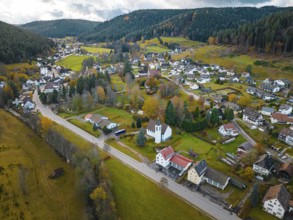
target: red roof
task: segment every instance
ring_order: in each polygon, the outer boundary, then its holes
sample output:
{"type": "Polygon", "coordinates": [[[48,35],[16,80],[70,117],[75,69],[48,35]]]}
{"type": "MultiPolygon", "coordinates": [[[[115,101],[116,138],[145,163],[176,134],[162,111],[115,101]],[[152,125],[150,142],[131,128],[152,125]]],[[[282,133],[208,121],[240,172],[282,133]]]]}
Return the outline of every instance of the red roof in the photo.
{"type": "Polygon", "coordinates": [[[85,117],[85,119],[89,119],[94,115],[90,114],[87,114],[85,117]]]}
{"type": "Polygon", "coordinates": [[[233,123],[227,123],[229,124],[225,124],[223,125],[225,130],[236,130],[236,129],[233,123]]]}
{"type": "Polygon", "coordinates": [[[174,154],[174,151],[172,147],[173,146],[169,146],[165,148],[160,151],[160,152],[166,161],[167,156],[168,158],[169,156],[174,154]]]}
{"type": "Polygon", "coordinates": [[[184,168],[190,164],[193,161],[181,155],[176,154],[176,155],[173,156],[170,161],[175,164],[179,165],[179,166],[184,168]]]}
{"type": "Polygon", "coordinates": [[[293,121],[293,117],[290,117],[287,115],[279,113],[273,113],[272,116],[272,118],[280,122],[290,122],[292,123],[293,121]]]}

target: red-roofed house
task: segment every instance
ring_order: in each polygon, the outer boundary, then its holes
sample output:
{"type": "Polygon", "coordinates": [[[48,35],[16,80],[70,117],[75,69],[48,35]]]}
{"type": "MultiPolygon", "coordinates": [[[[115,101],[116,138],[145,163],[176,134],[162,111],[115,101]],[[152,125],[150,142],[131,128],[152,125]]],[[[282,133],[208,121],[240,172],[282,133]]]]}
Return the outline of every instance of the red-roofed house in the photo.
{"type": "Polygon", "coordinates": [[[230,136],[234,137],[238,135],[239,134],[238,131],[235,127],[233,123],[227,123],[229,124],[225,124],[221,126],[218,130],[221,135],[226,136],[230,136]]]}
{"type": "Polygon", "coordinates": [[[170,146],[161,150],[156,156],[156,163],[161,166],[165,168],[167,168],[171,166],[180,171],[181,171],[179,175],[182,175],[192,164],[192,160],[189,159],[181,155],[175,153],[172,147],[170,146]]]}

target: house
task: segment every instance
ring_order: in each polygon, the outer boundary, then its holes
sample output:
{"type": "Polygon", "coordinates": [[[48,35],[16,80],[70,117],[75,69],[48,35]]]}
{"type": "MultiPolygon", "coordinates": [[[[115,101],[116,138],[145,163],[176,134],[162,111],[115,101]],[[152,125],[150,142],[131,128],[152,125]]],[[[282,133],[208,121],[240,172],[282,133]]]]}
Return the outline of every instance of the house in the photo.
{"type": "Polygon", "coordinates": [[[158,70],[149,69],[148,72],[148,77],[154,76],[152,77],[160,76],[161,74],[162,73],[158,70]]]}
{"type": "Polygon", "coordinates": [[[239,135],[238,131],[235,127],[233,123],[227,123],[229,124],[225,124],[221,126],[220,127],[218,130],[221,135],[224,136],[230,136],[234,137],[239,135]]]}
{"type": "Polygon", "coordinates": [[[272,158],[270,154],[265,154],[261,156],[260,157],[253,165],[253,170],[254,172],[263,176],[268,176],[271,172],[274,167],[275,163],[275,162],[272,158]]]}
{"type": "Polygon", "coordinates": [[[262,107],[261,114],[268,116],[269,116],[273,115],[271,114],[274,113],[274,109],[269,107],[262,107]]]}
{"type": "Polygon", "coordinates": [[[117,124],[110,121],[106,119],[101,121],[98,123],[98,126],[103,129],[105,127],[110,130],[115,128],[116,126],[117,128],[117,124]]]}
{"type": "Polygon", "coordinates": [[[238,113],[236,112],[240,111],[240,106],[238,104],[230,102],[227,102],[223,103],[223,105],[227,110],[228,108],[233,109],[234,113],[238,113]]]}
{"type": "Polygon", "coordinates": [[[190,89],[195,90],[199,89],[199,86],[196,84],[192,84],[190,87],[190,89]]]}
{"type": "Polygon", "coordinates": [[[205,161],[206,160],[201,160],[191,167],[188,172],[187,180],[192,183],[198,185],[205,182],[207,183],[223,190],[225,189],[229,182],[230,178],[219,172],[213,169],[208,167],[205,161]]]}
{"type": "Polygon", "coordinates": [[[205,77],[204,76],[202,77],[197,79],[197,82],[201,84],[204,84],[210,82],[211,80],[209,76],[205,77]]]}
{"type": "Polygon", "coordinates": [[[239,147],[238,145],[237,153],[241,155],[242,154],[246,154],[250,152],[253,148],[253,145],[252,144],[248,142],[246,142],[242,143],[239,147]]]}
{"type": "Polygon", "coordinates": [[[280,132],[278,136],[278,139],[282,141],[291,146],[293,146],[293,131],[291,129],[287,128],[283,128],[280,132]]]}
{"type": "Polygon", "coordinates": [[[22,104],[23,108],[27,110],[31,110],[35,108],[35,104],[34,103],[30,97],[27,96],[23,98],[25,99],[22,100],[22,104]]]}
{"type": "Polygon", "coordinates": [[[281,105],[279,108],[279,112],[282,114],[288,115],[291,114],[293,109],[292,106],[285,104],[281,105]]]}
{"type": "Polygon", "coordinates": [[[279,185],[271,186],[265,195],[262,201],[264,211],[281,219],[283,218],[285,213],[288,209],[289,207],[288,205],[290,201],[290,194],[282,183],[279,185]]]}
{"type": "Polygon", "coordinates": [[[171,127],[164,123],[161,123],[160,120],[153,120],[151,119],[148,123],[146,131],[148,136],[150,136],[154,138],[155,139],[155,143],[160,144],[158,143],[164,142],[170,138],[172,137],[172,131],[171,127]]]}
{"type": "Polygon", "coordinates": [[[205,160],[200,160],[202,161],[199,161],[190,168],[188,172],[187,180],[197,185],[198,185],[203,181],[203,177],[206,172],[208,168],[205,160]]]}
{"type": "Polygon", "coordinates": [[[172,167],[180,171],[181,171],[179,175],[180,177],[192,164],[192,160],[189,159],[181,155],[175,153],[171,145],[161,150],[156,156],[156,164],[157,164],[167,169],[170,167],[172,167]]]}
{"type": "Polygon", "coordinates": [[[51,82],[47,82],[43,90],[43,92],[47,94],[48,93],[53,93],[54,89],[53,83],[51,82]]]}
{"type": "Polygon", "coordinates": [[[288,115],[277,112],[276,112],[272,114],[271,119],[271,121],[274,125],[274,123],[281,124],[293,124],[293,117],[288,115]]]}
{"type": "Polygon", "coordinates": [[[250,73],[246,72],[242,72],[244,73],[241,73],[241,77],[248,78],[246,77],[250,77],[250,73]]]}
{"type": "Polygon", "coordinates": [[[112,129],[118,126],[117,125],[117,124],[108,120],[108,118],[102,115],[96,114],[87,114],[85,117],[85,121],[87,121],[94,125],[99,127],[101,128],[108,127],[106,128],[110,130],[112,129]]]}
{"type": "Polygon", "coordinates": [[[147,77],[148,76],[148,72],[144,70],[139,70],[138,72],[138,76],[141,77],[147,77]]]}
{"type": "Polygon", "coordinates": [[[276,85],[267,83],[263,83],[260,85],[260,89],[261,89],[268,92],[273,93],[279,92],[280,91],[280,87],[276,85]]]}
{"type": "Polygon", "coordinates": [[[258,89],[254,87],[250,86],[248,87],[247,87],[246,91],[248,94],[255,95],[257,93],[258,89]]]}
{"type": "Polygon", "coordinates": [[[279,177],[286,178],[284,179],[290,180],[292,178],[293,174],[293,166],[289,163],[286,163],[282,164],[278,171],[278,172],[279,177]]]}
{"type": "Polygon", "coordinates": [[[291,81],[290,81],[287,79],[279,79],[274,81],[274,85],[275,85],[285,88],[289,88],[291,85],[291,81]]]}
{"type": "Polygon", "coordinates": [[[239,83],[240,81],[239,77],[235,76],[236,77],[231,78],[231,81],[234,83],[239,83]]]}
{"type": "Polygon", "coordinates": [[[249,123],[257,126],[262,125],[264,120],[262,115],[258,112],[254,110],[247,108],[243,111],[243,120],[249,123]]]}

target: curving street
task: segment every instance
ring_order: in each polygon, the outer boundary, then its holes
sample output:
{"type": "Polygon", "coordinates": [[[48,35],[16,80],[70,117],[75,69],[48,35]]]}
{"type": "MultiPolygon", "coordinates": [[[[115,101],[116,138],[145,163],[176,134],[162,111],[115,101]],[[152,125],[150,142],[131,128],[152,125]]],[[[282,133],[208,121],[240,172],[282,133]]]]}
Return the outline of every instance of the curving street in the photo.
{"type": "MultiPolygon", "coordinates": [[[[207,197],[203,197],[200,193],[191,191],[187,188],[169,179],[168,184],[166,187],[175,194],[186,202],[196,207],[206,213],[211,217],[215,219],[224,220],[239,220],[240,218],[226,210],[222,207],[211,201],[207,197]]],[[[61,125],[75,133],[81,137],[94,144],[101,149],[103,149],[104,141],[100,139],[95,137],[81,129],[70,123],[64,119],[54,114],[49,107],[43,105],[40,101],[36,89],[33,96],[36,107],[42,114],[44,116],[61,125]]],[[[166,177],[165,175],[150,168],[147,164],[139,162],[130,157],[114,148],[109,146],[109,154],[119,160],[126,165],[132,168],[149,179],[159,184],[162,177],[166,177]]]]}

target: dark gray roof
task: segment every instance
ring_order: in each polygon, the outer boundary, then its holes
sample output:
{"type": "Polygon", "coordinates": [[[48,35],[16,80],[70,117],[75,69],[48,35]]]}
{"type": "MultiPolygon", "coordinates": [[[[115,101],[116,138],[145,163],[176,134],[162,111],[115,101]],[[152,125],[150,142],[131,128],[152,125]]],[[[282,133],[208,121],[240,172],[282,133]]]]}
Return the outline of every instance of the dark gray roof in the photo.
{"type": "Polygon", "coordinates": [[[218,171],[211,168],[208,168],[206,174],[205,172],[205,177],[216,182],[217,183],[218,183],[223,186],[224,184],[225,186],[226,182],[231,178],[218,171]]]}
{"type": "Polygon", "coordinates": [[[262,110],[263,111],[271,113],[275,112],[274,111],[274,109],[269,107],[263,107],[262,110]]]}
{"type": "Polygon", "coordinates": [[[155,132],[155,125],[159,125],[161,124],[162,127],[162,134],[164,134],[167,129],[168,125],[164,123],[161,123],[160,122],[159,120],[154,120],[150,119],[147,126],[147,129],[153,132],[155,132]],[[157,124],[158,122],[159,122],[159,124],[157,124]]]}
{"type": "Polygon", "coordinates": [[[102,120],[99,124],[100,127],[102,128],[111,124],[112,122],[108,120],[102,120]]]}
{"type": "Polygon", "coordinates": [[[261,156],[254,164],[255,164],[259,166],[268,170],[272,170],[270,169],[274,166],[275,162],[270,155],[267,155],[265,154],[261,156]]]}
{"type": "Polygon", "coordinates": [[[208,168],[205,160],[202,160],[198,162],[194,165],[194,168],[199,176],[201,176],[206,172],[207,168],[208,168]]]}
{"type": "Polygon", "coordinates": [[[270,187],[265,196],[263,200],[263,202],[268,201],[266,200],[277,199],[279,201],[284,209],[287,210],[288,204],[290,200],[290,194],[287,190],[284,185],[280,184],[281,185],[278,185],[270,187]]]}
{"type": "Polygon", "coordinates": [[[252,144],[248,142],[246,142],[242,143],[238,148],[241,148],[245,150],[245,151],[249,151],[253,149],[253,145],[252,144]]]}
{"type": "Polygon", "coordinates": [[[251,118],[257,119],[262,115],[260,113],[252,109],[248,108],[246,108],[243,113],[244,114],[251,118]]]}

